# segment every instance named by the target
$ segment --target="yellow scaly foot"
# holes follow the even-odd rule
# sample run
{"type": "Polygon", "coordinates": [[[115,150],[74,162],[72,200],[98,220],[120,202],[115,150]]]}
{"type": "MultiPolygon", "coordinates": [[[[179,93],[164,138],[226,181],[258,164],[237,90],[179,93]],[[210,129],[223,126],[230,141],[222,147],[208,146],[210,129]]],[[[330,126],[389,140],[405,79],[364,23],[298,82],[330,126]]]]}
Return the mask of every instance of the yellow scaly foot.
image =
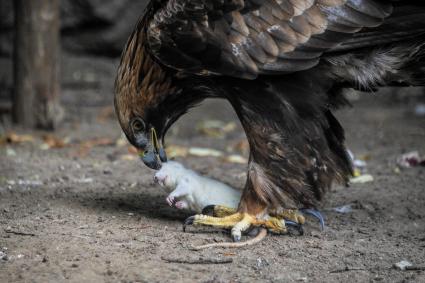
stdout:
{"type": "Polygon", "coordinates": [[[222,206],[208,207],[208,211],[213,211],[214,216],[210,216],[202,214],[195,215],[187,218],[182,229],[185,231],[188,225],[201,225],[231,229],[231,234],[235,242],[236,241],[240,241],[242,233],[252,227],[265,227],[271,232],[281,234],[286,233],[287,229],[285,225],[285,220],[277,217],[267,217],[264,219],[259,219],[256,217],[247,213],[241,213],[235,212],[235,209],[229,208],[222,206]]]}

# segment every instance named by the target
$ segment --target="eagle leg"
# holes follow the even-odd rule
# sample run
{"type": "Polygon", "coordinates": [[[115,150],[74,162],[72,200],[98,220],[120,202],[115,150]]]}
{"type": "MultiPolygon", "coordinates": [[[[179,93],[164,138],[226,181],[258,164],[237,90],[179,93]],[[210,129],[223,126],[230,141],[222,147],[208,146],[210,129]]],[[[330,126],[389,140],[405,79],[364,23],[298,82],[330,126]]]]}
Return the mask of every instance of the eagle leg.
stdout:
{"type": "MultiPolygon", "coordinates": [[[[287,233],[286,225],[295,227],[300,232],[298,233],[303,234],[302,223],[297,221],[305,219],[301,215],[297,215],[298,218],[293,221],[276,217],[267,217],[264,219],[260,219],[247,213],[242,213],[238,212],[230,215],[226,215],[221,217],[204,215],[200,214],[192,216],[186,219],[183,226],[183,230],[185,231],[188,225],[200,225],[211,226],[219,228],[231,228],[231,234],[234,241],[236,242],[240,241],[242,233],[249,230],[252,227],[264,227],[272,233],[281,234],[287,233]]],[[[221,206],[216,206],[212,209],[219,214],[222,213],[222,215],[228,213],[234,209],[221,206]]],[[[211,211],[211,206],[207,209],[211,211]]]]}
{"type": "Polygon", "coordinates": [[[238,211],[234,208],[228,207],[220,205],[209,205],[205,207],[204,207],[202,211],[202,214],[206,215],[210,215],[216,217],[223,217],[231,215],[236,213],[238,211]]]}
{"type": "Polygon", "coordinates": [[[293,209],[284,209],[284,210],[277,212],[270,212],[270,216],[275,217],[279,219],[283,219],[287,222],[290,221],[301,225],[305,223],[305,218],[302,213],[302,211],[300,211],[293,209]]]}
{"type": "Polygon", "coordinates": [[[222,217],[216,217],[200,214],[194,215],[187,218],[184,223],[183,230],[185,231],[186,226],[189,225],[199,225],[212,226],[222,228],[230,228],[243,219],[243,214],[239,213],[235,213],[233,214],[228,216],[222,217]]]}
{"type": "MultiPolygon", "coordinates": [[[[200,225],[211,226],[219,228],[231,228],[231,233],[232,237],[235,242],[239,242],[241,238],[242,232],[246,231],[252,226],[261,226],[265,221],[258,221],[255,216],[253,216],[247,213],[240,213],[239,212],[223,217],[216,217],[205,215],[200,214],[192,216],[186,219],[183,228],[184,232],[187,225],[200,225]]],[[[275,222],[271,225],[275,226],[275,222]]]]}

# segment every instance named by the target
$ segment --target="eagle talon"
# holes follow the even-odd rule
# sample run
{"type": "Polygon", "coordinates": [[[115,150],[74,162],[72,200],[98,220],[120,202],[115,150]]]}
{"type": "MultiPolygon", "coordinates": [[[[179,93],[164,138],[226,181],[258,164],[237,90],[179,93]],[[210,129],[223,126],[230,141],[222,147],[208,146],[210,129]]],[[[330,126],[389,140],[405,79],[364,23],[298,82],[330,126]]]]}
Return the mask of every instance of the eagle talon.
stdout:
{"type": "Polygon", "coordinates": [[[240,242],[241,240],[241,235],[232,235],[232,238],[234,242],[240,242]]]}
{"type": "Polygon", "coordinates": [[[186,232],[186,226],[190,225],[194,225],[193,224],[195,220],[195,216],[191,216],[185,219],[187,220],[184,221],[183,228],[183,232],[186,232]]]}
{"type": "Polygon", "coordinates": [[[302,224],[292,221],[288,220],[284,220],[286,226],[293,227],[298,231],[299,235],[304,235],[304,231],[303,226],[302,224]]]}
{"type": "Polygon", "coordinates": [[[209,206],[205,206],[202,210],[201,214],[206,215],[214,216],[215,205],[207,205],[209,206]]]}
{"type": "Polygon", "coordinates": [[[250,215],[246,213],[236,213],[223,217],[214,217],[206,215],[200,214],[188,217],[185,221],[183,225],[183,231],[185,231],[188,225],[201,225],[210,226],[218,228],[224,228],[228,229],[231,228],[231,235],[234,241],[237,242],[241,240],[241,235],[252,226],[259,226],[263,223],[258,222],[255,217],[250,215]]]}
{"type": "Polygon", "coordinates": [[[322,215],[318,210],[310,209],[301,209],[300,212],[304,214],[310,215],[318,219],[320,223],[321,230],[323,231],[325,227],[324,219],[322,215]]]}
{"type": "Polygon", "coordinates": [[[202,214],[216,217],[221,218],[232,215],[237,213],[236,209],[234,208],[224,206],[220,205],[209,205],[205,207],[204,207],[202,211],[202,214]]]}

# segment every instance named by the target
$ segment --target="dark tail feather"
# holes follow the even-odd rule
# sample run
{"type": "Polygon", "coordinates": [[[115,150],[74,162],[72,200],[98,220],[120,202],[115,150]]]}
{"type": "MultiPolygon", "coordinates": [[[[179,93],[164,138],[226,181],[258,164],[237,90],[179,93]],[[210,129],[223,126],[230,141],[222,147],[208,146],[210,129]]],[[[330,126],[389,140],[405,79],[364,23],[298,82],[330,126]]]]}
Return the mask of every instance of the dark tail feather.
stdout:
{"type": "Polygon", "coordinates": [[[327,110],[325,114],[328,122],[329,127],[325,131],[325,135],[327,139],[329,147],[336,157],[335,157],[338,167],[342,171],[340,172],[344,177],[344,181],[348,183],[348,177],[353,174],[353,169],[351,159],[349,155],[345,146],[345,134],[344,130],[338,121],[334,116],[330,110],[327,110]]]}

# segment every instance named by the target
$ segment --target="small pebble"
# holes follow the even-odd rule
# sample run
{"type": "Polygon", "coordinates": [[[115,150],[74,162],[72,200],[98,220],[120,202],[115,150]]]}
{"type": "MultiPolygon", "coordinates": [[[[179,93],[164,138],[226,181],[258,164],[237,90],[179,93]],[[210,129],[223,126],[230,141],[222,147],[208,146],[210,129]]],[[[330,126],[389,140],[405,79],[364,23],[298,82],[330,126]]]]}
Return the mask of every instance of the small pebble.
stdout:
{"type": "Polygon", "coordinates": [[[365,175],[359,175],[361,176],[355,177],[350,179],[350,183],[357,183],[361,184],[370,182],[374,181],[374,177],[372,175],[368,174],[363,174],[365,175]]]}
{"type": "Polygon", "coordinates": [[[9,259],[7,254],[1,251],[0,252],[0,260],[7,261],[9,259]]]}
{"type": "Polygon", "coordinates": [[[419,104],[415,106],[414,112],[416,116],[423,117],[425,116],[425,104],[419,104]]]}
{"type": "Polygon", "coordinates": [[[257,267],[260,268],[265,267],[263,266],[268,266],[269,264],[267,260],[262,258],[257,258],[256,263],[257,267]]]}
{"type": "Polygon", "coordinates": [[[402,271],[406,270],[406,268],[412,266],[413,264],[406,260],[403,260],[399,262],[394,264],[393,266],[394,268],[402,271]]]}
{"type": "Polygon", "coordinates": [[[340,213],[344,214],[349,213],[353,211],[352,206],[351,204],[347,204],[349,205],[344,205],[339,207],[333,208],[334,211],[340,213]]]}
{"type": "Polygon", "coordinates": [[[7,147],[6,150],[6,155],[10,157],[15,156],[17,155],[16,151],[11,148],[7,147]]]}

